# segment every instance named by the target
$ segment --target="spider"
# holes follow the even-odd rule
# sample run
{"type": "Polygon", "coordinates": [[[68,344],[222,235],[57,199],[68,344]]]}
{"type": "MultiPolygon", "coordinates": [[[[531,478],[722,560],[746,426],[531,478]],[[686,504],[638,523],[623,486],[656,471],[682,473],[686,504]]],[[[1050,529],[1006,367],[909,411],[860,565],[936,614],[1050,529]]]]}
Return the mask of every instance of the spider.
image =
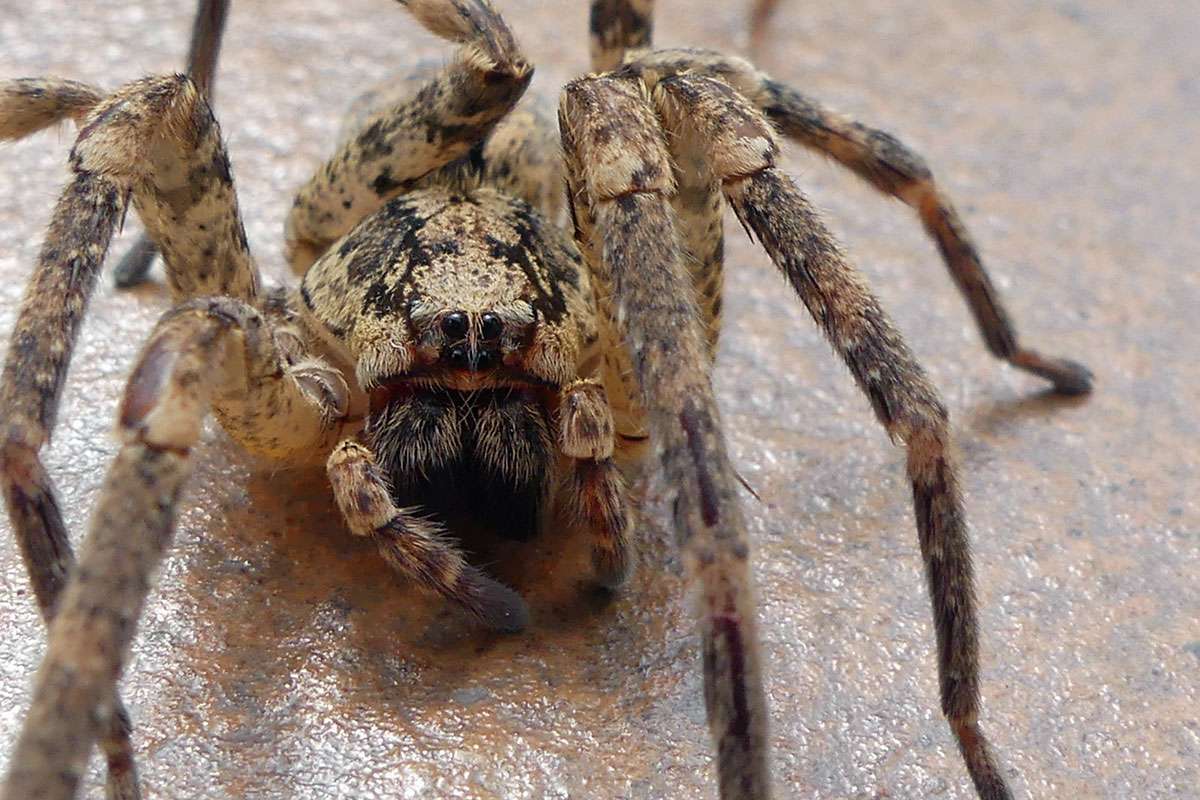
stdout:
{"type": "Polygon", "coordinates": [[[286,254],[300,281],[296,288],[265,288],[248,249],[220,131],[206,100],[226,3],[201,0],[191,74],[143,78],[108,95],[72,80],[40,79],[0,83],[0,138],[16,138],[71,116],[81,127],[70,156],[71,179],[58,202],[13,334],[0,388],[0,472],[6,503],[50,636],[2,797],[73,797],[93,742],[106,752],[110,797],[139,797],[128,722],[115,688],[154,572],[170,543],[177,502],[207,413],[249,452],[284,462],[323,462],[350,533],[372,539],[392,568],[496,632],[517,633],[529,623],[523,598],[468,561],[454,533],[473,526],[520,539],[562,521],[590,535],[595,581],[616,590],[635,568],[629,479],[656,462],[675,494],[673,522],[687,572],[699,587],[705,698],[722,798],[769,798],[767,716],[760,672],[748,544],[710,381],[721,317],[723,209],[727,204],[773,260],[846,363],[890,437],[903,442],[936,631],[941,704],[980,798],[1012,797],[978,721],[979,655],[969,545],[944,406],[899,334],[808,202],[776,164],[779,134],[827,155],[915,209],[964,295],[993,354],[1076,395],[1092,388],[1087,368],[1022,347],[957,213],[920,158],[890,135],[836,115],[739,59],[705,51],[651,49],[651,0],[595,0],[592,5],[592,73],[563,87],[556,122],[525,92],[533,72],[507,25],[486,0],[399,0],[421,26],[458,46],[454,60],[371,94],[358,107],[336,152],[297,193],[286,227],[286,254]],[[120,445],[76,565],[39,448],[49,439],[75,336],[112,236],[131,200],[164,262],[175,305],[157,324],[132,371],[119,412],[120,445]]]}

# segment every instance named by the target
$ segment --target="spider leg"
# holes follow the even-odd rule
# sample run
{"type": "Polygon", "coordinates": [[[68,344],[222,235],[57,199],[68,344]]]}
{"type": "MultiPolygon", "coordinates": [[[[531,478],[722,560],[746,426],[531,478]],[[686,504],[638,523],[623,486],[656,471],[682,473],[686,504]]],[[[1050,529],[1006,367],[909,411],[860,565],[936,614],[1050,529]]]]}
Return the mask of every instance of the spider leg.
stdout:
{"type": "Polygon", "coordinates": [[[89,749],[112,713],[114,692],[152,576],[171,538],[176,503],[189,468],[189,451],[199,437],[211,390],[224,375],[213,366],[224,364],[228,330],[238,323],[228,310],[187,307],[168,313],[146,346],[126,388],[117,423],[122,446],[107,475],[79,560],[57,602],[44,660],[35,680],[32,704],[13,753],[1,796],[6,800],[37,797],[63,800],[72,797],[86,765],[89,749]]]}
{"type": "Polygon", "coordinates": [[[500,15],[484,0],[401,0],[401,4],[430,32],[460,45],[453,61],[443,68],[413,96],[364,120],[357,134],[346,139],[297,194],[285,226],[285,251],[294,271],[300,274],[336,240],[388,200],[412,187],[419,178],[469,153],[517,103],[531,79],[533,71],[500,15]]]}
{"type": "Polygon", "coordinates": [[[638,55],[629,66],[648,83],[686,71],[720,79],[739,90],[789,138],[838,161],[879,190],[903,201],[917,212],[926,231],[936,243],[949,272],[968,305],[987,346],[995,356],[1053,383],[1056,390],[1065,394],[1082,394],[1091,391],[1092,375],[1086,367],[1071,360],[1047,356],[1019,345],[1015,328],[956,209],[937,184],[924,160],[893,136],[832,113],[813,100],[762,73],[743,60],[701,50],[664,50],[638,55]]]}
{"type": "Polygon", "coordinates": [[[220,130],[205,99],[190,79],[178,75],[138,79],[95,103],[97,92],[81,84],[53,79],[0,82],[0,129],[17,137],[70,115],[78,118],[85,113],[71,156],[73,169],[104,177],[132,191],[133,202],[151,238],[164,254],[168,280],[176,300],[219,294],[250,301],[258,297],[260,284],[257,268],[250,256],[220,130]]]}
{"type": "Polygon", "coordinates": [[[1020,346],[1012,320],[986,270],[976,246],[952,202],[935,182],[932,172],[921,157],[890,134],[835,114],[791,87],[766,78],[754,100],[785,135],[803,145],[832,158],[879,190],[906,203],[916,211],[924,228],[937,245],[950,274],[969,307],[987,347],[994,356],[1053,383],[1057,391],[1066,394],[1085,394],[1092,389],[1092,374],[1085,366],[1070,360],[1046,356],[1020,346]]]}
{"type": "Polygon", "coordinates": [[[353,534],[372,538],[390,566],[422,587],[457,604],[484,625],[495,631],[516,633],[528,626],[529,614],[523,599],[515,592],[492,579],[467,562],[460,550],[451,542],[440,525],[417,515],[416,509],[397,509],[392,499],[387,480],[367,446],[349,438],[336,447],[328,460],[327,469],[337,502],[353,534]]]}
{"type": "Polygon", "coordinates": [[[672,131],[667,140],[675,171],[677,190],[672,200],[684,263],[690,274],[695,296],[705,327],[708,361],[710,368],[715,361],[721,326],[724,262],[723,202],[721,189],[708,164],[705,144],[679,132],[672,131]]]}
{"type": "Polygon", "coordinates": [[[974,783],[983,800],[1011,800],[1011,795],[979,726],[979,649],[972,567],[966,523],[950,448],[948,417],[940,398],[896,329],[810,205],[774,163],[778,147],[770,123],[747,100],[722,81],[698,75],[679,75],[659,81],[654,96],[669,127],[693,129],[692,134],[709,145],[714,171],[722,181],[726,197],[746,229],[759,239],[850,369],[890,436],[906,444],[917,526],[937,634],[942,705],[974,783]]]}
{"type": "MultiPolygon", "coordinates": [[[[201,93],[212,103],[216,67],[229,6],[229,0],[199,0],[192,30],[187,61],[187,73],[201,93]]],[[[115,285],[121,288],[132,287],[144,281],[158,250],[152,238],[146,233],[142,233],[131,248],[118,263],[113,272],[115,285]]]]}
{"type": "MultiPolygon", "coordinates": [[[[331,447],[339,432],[332,422],[344,404],[345,384],[336,371],[310,359],[294,361],[298,347],[265,316],[241,300],[220,297],[195,299],[168,312],[156,326],[127,385],[117,428],[124,444],[109,473],[77,566],[68,576],[70,553],[62,523],[32,442],[46,435],[6,393],[4,406],[18,411],[8,417],[3,475],[14,526],[21,534],[30,519],[53,528],[53,537],[36,539],[30,562],[39,603],[55,603],[55,594],[43,601],[45,586],[56,592],[65,583],[50,630],[50,640],[26,726],[13,757],[4,800],[28,797],[71,797],[101,720],[106,723],[105,743],[120,724],[128,739],[128,723],[120,712],[109,722],[114,706],[104,699],[104,680],[112,693],[148,587],[147,578],[169,543],[179,489],[189,469],[188,459],[210,405],[230,434],[254,451],[277,457],[293,448],[331,447]],[[32,791],[34,786],[46,789],[46,796],[32,791]],[[270,418],[253,422],[254,413],[270,418]]],[[[74,244],[52,227],[46,250],[74,244]]],[[[100,258],[105,240],[89,227],[86,240],[100,258]]],[[[22,325],[18,325],[14,348],[22,347],[22,325]]],[[[127,741],[123,760],[133,769],[127,741]]],[[[109,795],[122,800],[138,796],[134,793],[109,795]]],[[[108,213],[114,224],[120,213],[108,213]]]]}
{"type": "Polygon", "coordinates": [[[612,286],[615,313],[624,330],[639,393],[658,447],[667,485],[677,488],[675,525],[685,567],[699,587],[706,708],[718,755],[719,781],[723,798],[767,798],[770,794],[767,760],[767,718],[760,672],[752,577],[748,568],[749,545],[736,495],[737,483],[727,456],[709,376],[704,338],[681,259],[670,200],[675,186],[662,132],[640,84],[634,79],[599,75],[568,83],[560,102],[560,125],[568,170],[569,199],[573,207],[577,238],[591,268],[612,286]]]}
{"type": "Polygon", "coordinates": [[[615,588],[625,583],[634,571],[636,555],[629,537],[632,525],[632,513],[622,475],[613,457],[615,429],[612,413],[602,384],[592,380],[578,380],[564,387],[560,399],[558,417],[558,438],[560,450],[572,460],[565,490],[570,502],[570,510],[577,521],[587,526],[593,535],[592,561],[598,582],[606,588],[615,588]]]}
{"type": "MultiPolygon", "coordinates": [[[[63,385],[78,330],[114,230],[125,212],[127,193],[123,186],[102,176],[80,170],[59,199],[32,278],[19,311],[0,382],[0,474],[6,505],[41,614],[48,624],[53,620],[67,576],[74,570],[74,557],[51,480],[37,453],[51,437],[63,385]]],[[[109,796],[125,800],[141,796],[130,741],[130,724],[122,703],[114,692],[108,713],[101,718],[101,746],[107,759],[109,796]]]]}
{"type": "Polygon", "coordinates": [[[647,48],[652,45],[654,0],[592,0],[589,19],[591,67],[594,72],[612,71],[622,64],[628,51],[647,48]]]}
{"type": "Polygon", "coordinates": [[[93,108],[103,97],[103,93],[91,86],[76,81],[54,78],[28,78],[0,81],[0,141],[15,141],[70,118],[80,125],[93,108]]]}
{"type": "MultiPolygon", "coordinates": [[[[561,159],[555,156],[559,147],[556,110],[550,99],[538,93],[526,92],[511,111],[500,119],[486,137],[471,147],[467,154],[422,177],[416,185],[422,187],[432,185],[460,185],[471,180],[499,188],[530,203],[552,221],[560,221],[563,216],[563,177],[561,159]]],[[[339,141],[355,136],[371,118],[388,112],[391,108],[413,106],[420,88],[436,78],[441,68],[441,62],[423,61],[409,69],[390,76],[355,99],[343,120],[339,135],[339,141]]]]}

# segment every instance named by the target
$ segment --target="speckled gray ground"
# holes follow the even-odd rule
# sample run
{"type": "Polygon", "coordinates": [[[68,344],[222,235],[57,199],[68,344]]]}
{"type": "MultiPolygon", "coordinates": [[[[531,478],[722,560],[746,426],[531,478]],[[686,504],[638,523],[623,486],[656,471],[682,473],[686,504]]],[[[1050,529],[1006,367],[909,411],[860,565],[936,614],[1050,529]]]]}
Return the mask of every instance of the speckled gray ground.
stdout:
{"type": "MultiPolygon", "coordinates": [[[[1098,392],[1087,401],[1056,401],[1034,381],[986,358],[964,309],[910,214],[817,160],[798,154],[788,164],[829,215],[941,387],[955,418],[977,551],[986,645],[986,717],[1021,798],[1200,798],[1200,505],[1197,501],[1200,280],[1195,202],[1200,185],[1200,19],[1188,3],[1048,0],[862,0],[853,4],[784,3],[759,62],[837,107],[889,128],[923,151],[962,208],[1029,341],[1086,361],[1098,372],[1098,392]]],[[[208,433],[174,550],[145,618],[124,687],[151,796],[173,798],[683,798],[715,796],[687,599],[652,485],[641,575],[614,605],[598,609],[577,592],[578,547],[547,541],[498,555],[495,569],[532,597],[536,625],[521,638],[481,636],[395,581],[369,547],[345,535],[320,477],[253,465],[214,429],[208,433]]],[[[761,256],[731,227],[729,316],[718,379],[735,460],[763,502],[747,499],[760,587],[779,796],[810,798],[970,798],[966,778],[936,704],[930,627],[899,451],[889,445],[840,366],[761,256]]],[[[349,96],[410,60],[444,51],[385,0],[235,2],[217,98],[253,245],[269,276],[284,280],[279,237],[290,192],[328,149],[349,96]]],[[[0,76],[55,73],[113,84],[181,63],[191,0],[63,3],[0,1],[0,76]]],[[[123,377],[143,335],[167,303],[161,287],[99,294],[74,365],[57,436],[47,455],[74,530],[82,529],[114,443],[106,436],[123,377]]],[[[0,149],[0,330],[7,331],[62,175],[68,132],[0,149]]],[[[0,553],[0,752],[8,753],[43,637],[3,520],[0,553]]],[[[545,91],[586,68],[585,2],[499,1],[537,63],[545,91]]],[[[699,14],[682,0],[660,2],[660,43],[743,48],[740,2],[699,14]]]]}

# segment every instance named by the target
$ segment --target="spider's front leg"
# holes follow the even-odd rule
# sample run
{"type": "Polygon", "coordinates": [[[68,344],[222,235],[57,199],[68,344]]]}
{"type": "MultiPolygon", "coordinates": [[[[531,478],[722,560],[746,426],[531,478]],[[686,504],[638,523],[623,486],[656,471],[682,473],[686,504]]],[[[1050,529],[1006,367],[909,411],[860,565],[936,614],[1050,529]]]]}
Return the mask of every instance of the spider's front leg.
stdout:
{"type": "MultiPolygon", "coordinates": [[[[74,570],[75,560],[51,478],[40,461],[39,450],[50,439],[73,346],[114,229],[126,210],[128,191],[121,183],[81,169],[62,193],[17,318],[0,383],[0,480],[15,539],[22,553],[39,609],[47,625],[53,620],[69,575],[74,570]]],[[[107,787],[110,798],[133,800],[140,796],[127,714],[114,688],[104,720],[101,743],[108,765],[107,787]]]]}
{"type": "Polygon", "coordinates": [[[631,77],[602,76],[577,80],[566,87],[560,105],[560,126],[568,168],[568,185],[579,244],[600,285],[613,287],[615,320],[624,333],[642,407],[646,409],[668,486],[676,488],[675,527],[686,570],[699,584],[706,703],[710,728],[718,751],[718,778],[723,799],[760,800],[771,796],[768,766],[767,715],[760,671],[757,626],[747,537],[737,498],[737,483],[726,453],[719,415],[707,370],[709,360],[697,310],[683,268],[670,199],[675,188],[664,136],[639,82],[631,77]]]}
{"type": "MultiPolygon", "coordinates": [[[[202,93],[212,102],[216,68],[229,6],[228,0],[199,0],[192,30],[187,61],[187,73],[202,93]]],[[[114,282],[119,287],[125,288],[137,285],[144,280],[158,252],[153,238],[147,233],[143,233],[115,267],[113,272],[114,282]]]]}
{"type": "Polygon", "coordinates": [[[285,225],[286,255],[294,271],[301,275],[330,245],[385,202],[412,187],[419,178],[467,154],[517,104],[534,73],[504,21],[486,0],[399,0],[428,31],[460,45],[454,59],[412,97],[377,112],[361,123],[357,133],[346,139],[297,194],[285,225]]]}
{"type": "Polygon", "coordinates": [[[892,438],[905,443],[917,525],[935,623],[942,705],[978,793],[985,800],[1011,800],[1012,796],[979,726],[979,647],[970,546],[955,467],[951,458],[948,416],[940,398],[898,332],[807,201],[774,163],[778,148],[772,126],[744,97],[724,82],[704,76],[682,74],[660,81],[655,90],[656,105],[669,127],[707,143],[709,160],[727,199],[747,230],[756,235],[844,360],[892,438]]]}
{"type": "Polygon", "coordinates": [[[177,501],[190,468],[190,452],[198,441],[210,404],[228,415],[246,407],[269,407],[293,440],[308,443],[336,435],[329,421],[338,411],[286,366],[287,358],[276,345],[275,330],[253,307],[231,298],[201,298],[166,313],[151,336],[126,387],[117,422],[122,447],[108,473],[78,563],[57,602],[45,658],[35,680],[33,701],[14,751],[2,798],[73,798],[91,746],[104,723],[153,574],[172,538],[177,501]]]}
{"type": "MultiPolygon", "coordinates": [[[[199,0],[193,24],[187,60],[187,73],[201,93],[212,103],[216,68],[229,7],[229,0],[199,0]]],[[[114,282],[119,287],[125,288],[137,285],[144,280],[159,250],[149,233],[143,233],[115,267],[113,272],[114,282]]]]}

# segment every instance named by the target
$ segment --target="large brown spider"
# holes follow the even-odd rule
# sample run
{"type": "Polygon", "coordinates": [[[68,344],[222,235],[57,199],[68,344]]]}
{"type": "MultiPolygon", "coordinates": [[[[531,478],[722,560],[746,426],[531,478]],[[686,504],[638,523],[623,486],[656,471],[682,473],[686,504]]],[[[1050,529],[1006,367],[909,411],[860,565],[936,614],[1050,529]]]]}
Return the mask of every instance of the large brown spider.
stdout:
{"type": "Polygon", "coordinates": [[[12,338],[0,392],[3,426],[0,463],[6,502],[49,633],[49,644],[2,797],[73,797],[93,741],[105,749],[111,797],[139,796],[127,722],[115,689],[155,567],[170,541],[177,500],[207,411],[248,451],[287,462],[322,460],[351,532],[374,539],[392,567],[496,631],[519,632],[528,622],[524,600],[468,562],[448,531],[481,526],[509,536],[530,536],[555,519],[591,532],[596,580],[618,587],[633,569],[627,476],[654,455],[676,495],[674,522],[686,569],[700,586],[706,700],[723,798],[769,797],[766,724],[746,537],[709,380],[720,321],[723,203],[764,246],[849,367],[890,435],[906,444],[917,524],[936,624],[942,704],[978,793],[987,800],[1012,797],[978,725],[978,647],[969,548],[943,405],[902,339],[805,199],[776,167],[777,131],[836,160],[916,209],[974,313],[991,352],[1072,394],[1090,390],[1084,367],[1021,348],[968,235],[921,159],[887,134],[843,119],[738,59],[698,50],[649,50],[651,0],[595,0],[592,7],[594,73],[564,87],[555,124],[525,92],[533,70],[487,0],[400,0],[421,25],[460,46],[452,63],[370,96],[336,152],[298,194],[287,224],[287,254],[302,283],[295,289],[264,289],[247,247],[224,147],[203,91],[209,84],[226,3],[203,0],[188,76],[146,77],[107,95],[77,82],[49,79],[0,83],[0,138],[16,138],[70,116],[82,126],[71,154],[72,179],[59,200],[12,338]],[[76,566],[40,450],[50,435],[73,342],[112,235],[131,199],[164,261],[176,306],[157,324],[128,383],[118,419],[122,443],[76,566]],[[560,225],[563,180],[574,238],[560,225]],[[468,509],[457,501],[464,484],[481,503],[468,509]]]}

